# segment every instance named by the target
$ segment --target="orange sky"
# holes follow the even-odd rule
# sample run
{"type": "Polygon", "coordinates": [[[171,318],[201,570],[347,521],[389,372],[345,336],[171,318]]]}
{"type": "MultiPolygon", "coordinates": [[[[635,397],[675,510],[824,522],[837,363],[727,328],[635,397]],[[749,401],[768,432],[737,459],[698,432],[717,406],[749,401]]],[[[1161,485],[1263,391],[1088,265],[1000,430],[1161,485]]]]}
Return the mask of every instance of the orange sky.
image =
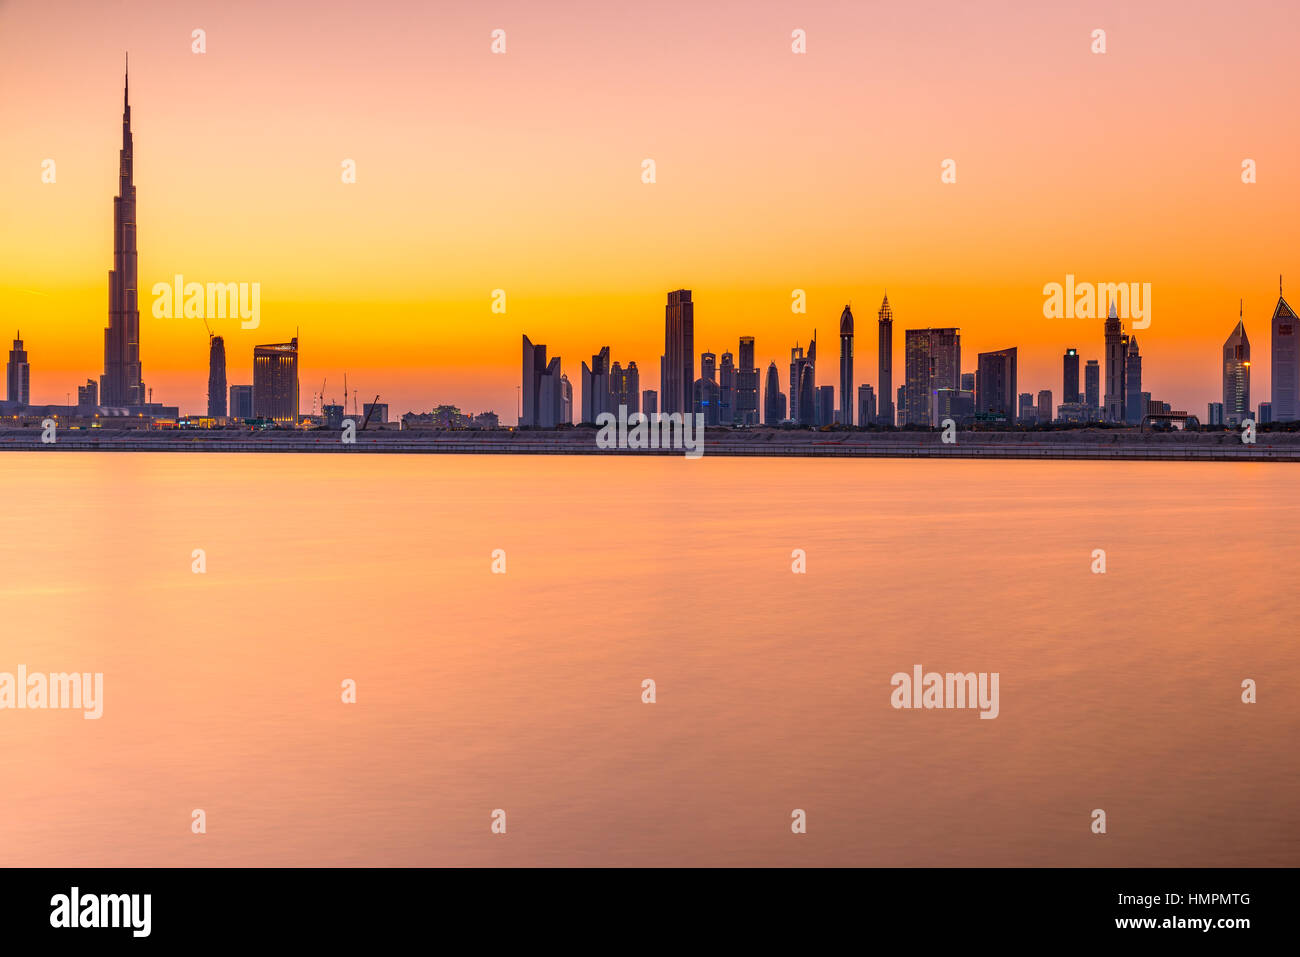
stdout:
{"type": "Polygon", "coordinates": [[[325,377],[327,397],[340,398],[344,371],[364,400],[379,391],[395,413],[448,402],[514,419],[521,332],[558,354],[576,387],[580,362],[608,343],[616,361],[637,360],[644,388],[656,387],[666,291],[694,289],[697,350],[735,351],[738,335],[754,334],[762,368],[820,329],[819,383],[838,382],[837,315],[850,299],[858,318],[857,381],[875,383],[875,311],[886,287],[895,310],[895,382],[901,382],[903,329],[960,325],[966,370],[981,350],[1020,346],[1020,391],[1060,390],[1060,354],[1068,345],[1101,359],[1101,320],[1045,320],[1042,287],[1073,272],[1080,280],[1152,283],[1153,325],[1139,334],[1147,390],[1193,412],[1220,398],[1219,352],[1242,299],[1254,353],[1253,403],[1267,398],[1268,322],[1283,272],[1300,295],[1300,140],[1294,107],[1299,6],[1293,2],[1040,4],[1036,3],[503,3],[173,2],[71,3],[0,0],[0,341],[21,325],[31,359],[33,402],[58,402],[101,368],[121,104],[122,51],[131,50],[145,380],[158,400],[201,411],[206,393],[206,335],[199,320],[152,318],[150,286],[181,272],[188,280],[261,283],[261,328],[245,332],[231,319],[213,324],[226,337],[231,382],[250,382],[252,345],[301,334],[304,411],[325,377]],[[790,314],[791,289],[808,290],[808,315],[790,314]],[[807,30],[807,55],[790,53],[792,29],[807,30]],[[1090,53],[1092,29],[1107,30],[1107,53],[1090,53]],[[956,159],[957,183],[940,183],[940,162],[956,159]],[[207,30],[207,53],[191,53],[192,29],[207,30]],[[494,28],[506,30],[507,54],[489,52],[494,28]],[[1258,183],[1240,182],[1244,158],[1258,163],[1258,183]],[[642,159],[657,161],[657,183],[641,183],[642,159]],[[341,183],[342,160],[357,161],[357,183],[341,183]],[[507,314],[490,311],[495,288],[507,290],[507,314]],[[40,182],[45,158],[56,160],[57,183],[40,182]]]}

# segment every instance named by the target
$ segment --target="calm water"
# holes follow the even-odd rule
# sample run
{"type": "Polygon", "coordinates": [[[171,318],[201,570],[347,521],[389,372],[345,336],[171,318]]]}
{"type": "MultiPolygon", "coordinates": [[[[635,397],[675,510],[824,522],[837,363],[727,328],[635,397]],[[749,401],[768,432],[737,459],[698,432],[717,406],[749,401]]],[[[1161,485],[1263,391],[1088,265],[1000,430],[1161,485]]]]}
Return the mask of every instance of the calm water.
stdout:
{"type": "Polygon", "coordinates": [[[453,864],[1300,865],[1296,606],[1300,473],[1290,466],[1246,464],[634,459],[581,457],[8,453],[0,455],[1,670],[104,672],[104,718],[90,722],[74,711],[0,711],[0,863],[8,865],[453,864]],[[893,710],[889,677],[920,662],[926,670],[999,672],[1000,717],[981,721],[972,710],[893,710]],[[1240,682],[1258,681],[1259,704],[1240,704],[1240,682]],[[807,810],[808,834],[790,834],[791,809],[807,810]],[[1090,834],[1091,809],[1107,810],[1108,834],[1090,834]],[[494,808],[507,811],[507,835],[489,833],[494,808]],[[1092,549],[1107,550],[1107,574],[1091,574],[1092,549]],[[206,810],[208,833],[190,833],[193,808],[206,810]],[[340,703],[343,679],[357,681],[357,704],[340,703]],[[506,550],[507,574],[491,574],[492,550],[506,550]],[[794,548],[807,551],[807,574],[791,574],[794,548]],[[657,704],[640,702],[645,677],[657,681],[657,704]],[[206,550],[207,574],[191,573],[193,549],[206,550]]]}

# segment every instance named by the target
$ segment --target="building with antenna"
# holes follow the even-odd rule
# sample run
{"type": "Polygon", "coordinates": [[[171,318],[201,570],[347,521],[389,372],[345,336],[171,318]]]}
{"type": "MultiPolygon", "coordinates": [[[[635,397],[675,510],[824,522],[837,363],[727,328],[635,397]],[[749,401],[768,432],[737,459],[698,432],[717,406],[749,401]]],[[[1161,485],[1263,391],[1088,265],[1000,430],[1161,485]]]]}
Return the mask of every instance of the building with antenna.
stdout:
{"type": "Polygon", "coordinates": [[[290,342],[254,346],[253,388],[253,417],[269,420],[278,425],[296,426],[299,412],[298,339],[296,335],[290,342]]]}
{"type": "Polygon", "coordinates": [[[1244,327],[1244,304],[1239,304],[1239,321],[1224,344],[1222,352],[1222,406],[1219,413],[1220,421],[1215,423],[1211,414],[1211,424],[1226,424],[1234,428],[1250,417],[1250,343],[1244,327]]]}
{"type": "Polygon", "coordinates": [[[16,333],[12,348],[9,353],[6,371],[7,385],[7,401],[26,407],[30,402],[30,369],[20,330],[16,333]]]}
{"type": "Polygon", "coordinates": [[[207,414],[212,417],[224,418],[227,414],[226,358],[223,337],[212,335],[209,331],[210,345],[207,414]]]}

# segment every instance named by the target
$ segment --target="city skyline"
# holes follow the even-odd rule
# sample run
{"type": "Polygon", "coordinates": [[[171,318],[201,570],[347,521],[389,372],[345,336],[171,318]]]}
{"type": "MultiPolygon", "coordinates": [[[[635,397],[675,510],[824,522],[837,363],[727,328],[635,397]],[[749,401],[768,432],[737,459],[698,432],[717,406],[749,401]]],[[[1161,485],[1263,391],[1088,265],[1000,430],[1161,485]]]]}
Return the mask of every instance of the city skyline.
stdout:
{"type": "MultiPolygon", "coordinates": [[[[1275,94],[1264,80],[1284,47],[1251,48],[1256,61],[1229,83],[1259,99],[1235,129],[1260,168],[1259,183],[1241,183],[1238,157],[1192,149],[1171,177],[1111,156],[1103,139],[1064,163],[1045,146],[1017,155],[961,126],[965,148],[922,135],[894,109],[887,168],[876,149],[855,153],[856,167],[825,163],[820,112],[799,149],[759,150],[735,168],[707,147],[666,146],[662,104],[679,98],[642,89],[649,143],[622,129],[626,157],[606,151],[569,158],[559,198],[596,176],[601,208],[620,218],[614,241],[597,249],[576,225],[601,215],[584,199],[554,236],[538,230],[557,183],[522,176],[476,135],[456,149],[464,157],[492,155],[493,183],[509,183],[510,202],[469,208],[442,190],[436,231],[399,229],[394,189],[427,213],[429,175],[414,175],[411,143],[360,157],[357,184],[341,185],[337,167],[374,128],[355,114],[329,145],[311,137],[288,150],[295,173],[272,153],[213,157],[192,147],[201,128],[238,128],[246,91],[275,86],[246,34],[198,56],[139,11],[120,20],[89,7],[87,33],[60,45],[38,34],[30,47],[5,46],[4,86],[21,89],[54,68],[62,79],[39,105],[20,96],[0,102],[0,119],[15,141],[0,162],[7,212],[29,227],[0,238],[0,314],[24,329],[32,367],[31,402],[54,405],[103,367],[104,261],[112,262],[114,244],[99,210],[121,172],[104,158],[122,147],[105,79],[121,73],[121,54],[104,48],[119,37],[145,80],[132,88],[133,173],[146,187],[139,213],[141,287],[184,273],[205,280],[262,282],[262,326],[251,331],[218,319],[211,332],[224,337],[231,382],[250,382],[253,347],[305,333],[304,382],[350,380],[401,410],[450,401],[514,417],[519,329],[545,330],[553,355],[580,356],[603,344],[640,361],[643,388],[652,382],[663,290],[686,285],[702,305],[693,334],[700,343],[755,336],[759,370],[851,302],[876,302],[888,287],[902,329],[960,325],[968,353],[1019,345],[1021,383],[1058,388],[1060,347],[1075,344],[1090,358],[1091,321],[1042,319],[1042,285],[1069,271],[1152,282],[1153,326],[1141,335],[1148,390],[1194,412],[1216,398],[1220,347],[1243,296],[1247,329],[1271,322],[1273,278],[1295,268],[1295,227],[1274,212],[1293,203],[1295,150],[1268,119],[1275,94]],[[820,164],[805,199],[767,218],[761,229],[735,203],[757,176],[774,183],[799,181],[809,163],[820,164]],[[1038,221],[1044,197],[1109,189],[1103,228],[1091,201],[1038,221]],[[362,252],[366,284],[342,287],[336,257],[359,252],[341,233],[380,240],[374,252],[362,252]],[[1169,183],[1187,187],[1194,179],[1204,224],[1188,235],[1169,183]],[[1153,192],[1164,220],[1123,206],[1140,191],[1153,192]],[[955,185],[940,184],[938,163],[952,152],[961,171],[955,185]],[[658,157],[658,181],[641,183],[640,162],[648,152],[658,157]],[[59,117],[62,132],[52,144],[35,110],[59,117]],[[885,225],[889,241],[863,236],[857,222],[885,225]],[[812,245],[786,240],[792,222],[809,231],[812,245]],[[1026,188],[1024,161],[1047,164],[1053,175],[1033,174],[1026,188]],[[440,254],[457,233],[475,252],[440,254]],[[44,158],[57,161],[57,181],[40,181],[44,158]],[[807,313],[790,312],[793,290],[806,292],[807,313]],[[509,297],[504,315],[490,310],[496,288],[509,297]],[[937,254],[931,240],[942,223],[947,246],[937,254]],[[665,246],[664,217],[680,229],[665,246]],[[191,106],[201,102],[207,112],[199,126],[191,106]],[[601,329],[617,317],[618,338],[601,329]]],[[[847,39],[816,33],[806,61],[790,56],[786,14],[765,10],[730,39],[747,72],[778,100],[832,94],[831,76],[853,61],[847,39]]],[[[207,334],[198,319],[154,319],[147,300],[140,310],[143,361],[155,399],[194,413],[207,407],[207,334]]],[[[1140,40],[1154,61],[1172,63],[1203,55],[1156,39],[1155,23],[1128,23],[1125,47],[1096,58],[1051,22],[1069,77],[1097,77],[1101,102],[1120,111],[1112,139],[1147,136],[1125,99],[1151,77],[1126,51],[1140,40]]],[[[575,44],[519,6],[510,15],[530,27],[503,58],[490,55],[468,10],[458,18],[447,55],[457,70],[483,81],[498,109],[517,94],[541,52],[575,44]]],[[[868,334],[854,356],[858,384],[876,384],[878,405],[893,405],[894,395],[865,373],[876,364],[868,334]]],[[[17,2],[0,10],[3,38],[16,37],[38,8],[17,2]]],[[[697,75],[704,104],[728,96],[731,81],[707,71],[697,75]]],[[[905,18],[891,28],[914,44],[949,45],[905,18]]],[[[1163,129],[1172,142],[1190,141],[1200,127],[1176,117],[1163,129]]],[[[1254,394],[1270,394],[1271,360],[1253,369],[1254,394]]],[[[627,33],[617,33],[635,64],[650,52],[627,33]]],[[[435,90],[406,78],[402,100],[435,90]]],[[[287,24],[273,21],[259,44],[286,36],[287,24]]],[[[377,7],[379,21],[409,8],[391,3],[377,7]]],[[[354,77],[364,90],[394,77],[354,77]]],[[[1203,94],[1220,103],[1220,86],[1207,86],[1203,94]]],[[[836,382],[832,365],[819,383],[836,382]]]]}

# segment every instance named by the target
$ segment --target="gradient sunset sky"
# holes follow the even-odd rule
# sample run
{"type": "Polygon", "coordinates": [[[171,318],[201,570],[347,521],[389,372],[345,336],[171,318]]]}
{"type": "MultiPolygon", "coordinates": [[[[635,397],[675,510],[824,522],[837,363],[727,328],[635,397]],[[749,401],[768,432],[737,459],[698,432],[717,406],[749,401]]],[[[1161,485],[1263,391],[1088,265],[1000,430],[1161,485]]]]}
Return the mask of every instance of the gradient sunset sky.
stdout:
{"type": "Polygon", "coordinates": [[[150,287],[180,272],[187,280],[261,283],[261,328],[214,322],[226,340],[230,383],[250,383],[252,346],[300,335],[303,411],[325,377],[327,398],[341,399],[343,374],[366,402],[378,391],[394,414],[447,402],[515,421],[521,332],[559,356],[577,392],[580,362],[608,344],[616,361],[637,360],[644,388],[657,388],[666,291],[694,290],[697,351],[734,352],[739,335],[755,335],[760,369],[775,358],[786,386],[790,347],[819,330],[818,384],[838,383],[838,313],[850,301],[857,319],[856,381],[876,384],[876,311],[886,288],[895,312],[895,383],[902,383],[903,329],[959,325],[966,371],[979,351],[1020,346],[1020,392],[1050,388],[1059,404],[1063,349],[1101,360],[1102,320],[1043,318],[1043,285],[1074,273],[1080,281],[1152,283],[1153,325],[1138,334],[1148,392],[1199,414],[1220,397],[1220,350],[1243,300],[1253,355],[1252,405],[1268,398],[1269,321],[1283,273],[1289,302],[1300,301],[1300,125],[1297,121],[1299,3],[1250,1],[1228,3],[498,2],[0,2],[0,347],[21,327],[32,367],[31,401],[55,404],[101,373],[125,51],[129,50],[139,216],[142,359],[154,400],[201,412],[207,389],[207,337],[200,319],[154,319],[150,287]],[[792,289],[807,290],[808,314],[791,314],[792,289]],[[807,31],[807,55],[790,52],[793,29],[807,31]],[[507,54],[490,53],[492,30],[506,30],[507,54]],[[642,159],[656,160],[657,183],[641,183],[642,159]],[[942,160],[956,160],[957,183],[940,182],[942,160]],[[356,160],[357,183],[341,183],[342,160],[356,160]],[[191,53],[193,29],[206,30],[207,53],[191,53]],[[1245,158],[1256,160],[1258,183],[1241,182],[1245,158]],[[57,162],[57,183],[40,181],[45,158],[57,162]],[[490,311],[495,288],[507,292],[506,314],[490,311]],[[1090,52],[1096,28],[1106,30],[1107,53],[1090,52]]]}

